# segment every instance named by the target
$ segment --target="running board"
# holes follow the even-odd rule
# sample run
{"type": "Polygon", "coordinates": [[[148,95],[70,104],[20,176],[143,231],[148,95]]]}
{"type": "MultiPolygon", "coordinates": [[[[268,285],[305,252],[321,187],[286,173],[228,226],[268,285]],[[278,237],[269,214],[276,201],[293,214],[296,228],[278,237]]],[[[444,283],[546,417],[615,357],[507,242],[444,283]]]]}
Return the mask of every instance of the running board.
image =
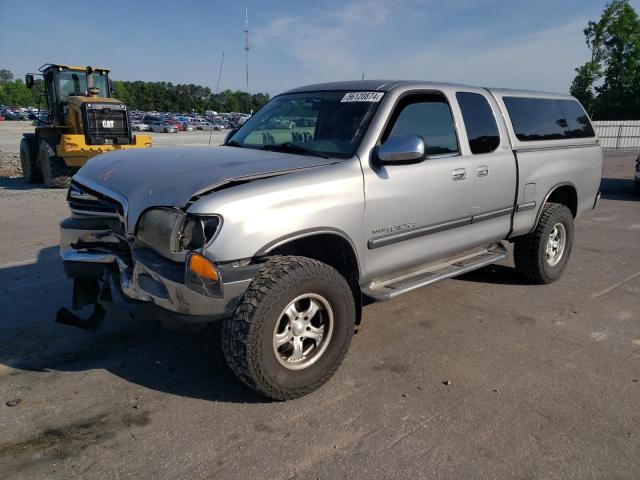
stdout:
{"type": "Polygon", "coordinates": [[[419,288],[450,278],[454,277],[497,262],[507,257],[507,249],[501,244],[494,244],[487,248],[448,261],[425,269],[419,269],[413,272],[405,274],[396,278],[383,281],[374,281],[367,287],[363,288],[362,293],[376,301],[386,301],[419,288]]]}

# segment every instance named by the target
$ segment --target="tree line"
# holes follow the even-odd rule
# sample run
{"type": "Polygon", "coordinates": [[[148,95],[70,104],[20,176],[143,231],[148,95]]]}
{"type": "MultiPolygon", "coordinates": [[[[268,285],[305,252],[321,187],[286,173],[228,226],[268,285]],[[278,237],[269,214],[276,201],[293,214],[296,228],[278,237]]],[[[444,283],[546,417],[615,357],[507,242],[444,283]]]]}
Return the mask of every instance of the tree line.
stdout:
{"type": "MultiPolygon", "coordinates": [[[[213,93],[210,88],[192,84],[175,84],[168,82],[122,81],[112,79],[113,96],[127,104],[130,109],[148,111],[175,112],[203,112],[207,109],[222,112],[249,112],[257,110],[269,100],[269,95],[264,93],[250,94],[246,92],[227,90],[217,93],[213,93]]],[[[43,79],[36,79],[34,87],[29,89],[21,79],[14,79],[13,73],[6,69],[0,69],[0,104],[8,106],[32,106],[45,105],[43,79]]]]}
{"type": "Polygon", "coordinates": [[[628,0],[614,0],[606,5],[599,22],[590,21],[584,31],[587,45],[591,52],[591,59],[575,70],[577,74],[570,88],[571,94],[580,100],[592,117],[606,119],[627,119],[640,118],[640,19],[628,0]]]}

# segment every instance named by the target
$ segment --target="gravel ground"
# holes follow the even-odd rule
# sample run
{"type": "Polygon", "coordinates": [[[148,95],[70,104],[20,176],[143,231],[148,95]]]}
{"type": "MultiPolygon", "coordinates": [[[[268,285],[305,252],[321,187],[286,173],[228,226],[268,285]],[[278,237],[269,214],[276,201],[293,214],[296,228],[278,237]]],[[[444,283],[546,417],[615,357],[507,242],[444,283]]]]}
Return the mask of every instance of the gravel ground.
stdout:
{"type": "Polygon", "coordinates": [[[0,152],[0,177],[18,177],[22,175],[22,171],[19,154],[14,153],[0,152]]]}

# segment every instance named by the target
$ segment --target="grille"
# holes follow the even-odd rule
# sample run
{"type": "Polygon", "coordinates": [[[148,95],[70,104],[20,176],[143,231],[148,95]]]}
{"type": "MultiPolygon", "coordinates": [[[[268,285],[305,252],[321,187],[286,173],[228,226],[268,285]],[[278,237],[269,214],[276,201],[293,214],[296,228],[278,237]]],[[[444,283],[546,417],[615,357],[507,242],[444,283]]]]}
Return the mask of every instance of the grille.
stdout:
{"type": "Polygon", "coordinates": [[[89,144],[131,144],[131,134],[127,116],[127,112],[123,105],[117,104],[90,104],[85,106],[85,116],[84,121],[86,138],[89,144]]]}
{"type": "Polygon", "coordinates": [[[72,213],[87,216],[95,216],[121,218],[124,216],[124,207],[117,201],[108,197],[93,191],[81,185],[76,182],[72,182],[69,190],[67,199],[72,213]]]}

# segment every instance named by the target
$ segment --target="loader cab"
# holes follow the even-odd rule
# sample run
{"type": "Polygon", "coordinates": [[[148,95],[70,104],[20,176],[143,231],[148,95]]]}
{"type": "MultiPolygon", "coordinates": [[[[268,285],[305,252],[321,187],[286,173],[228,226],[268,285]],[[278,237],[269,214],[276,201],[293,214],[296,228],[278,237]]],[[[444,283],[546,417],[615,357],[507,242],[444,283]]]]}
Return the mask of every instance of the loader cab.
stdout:
{"type": "MultiPolygon", "coordinates": [[[[39,69],[44,80],[45,96],[49,114],[49,121],[56,125],[64,125],[65,105],[67,99],[71,97],[87,97],[110,98],[111,87],[108,75],[109,70],[101,68],[79,67],[56,64],[45,64],[39,69]]],[[[30,89],[34,84],[33,74],[28,74],[25,79],[27,85],[30,89]]]]}

